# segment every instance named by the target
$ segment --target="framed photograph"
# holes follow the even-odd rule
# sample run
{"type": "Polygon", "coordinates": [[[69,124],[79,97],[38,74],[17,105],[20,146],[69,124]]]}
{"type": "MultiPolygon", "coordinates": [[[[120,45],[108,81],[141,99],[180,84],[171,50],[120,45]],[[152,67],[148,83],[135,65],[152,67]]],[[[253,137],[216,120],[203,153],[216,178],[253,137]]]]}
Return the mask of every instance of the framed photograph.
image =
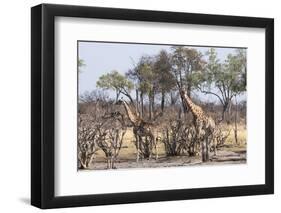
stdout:
{"type": "Polygon", "coordinates": [[[130,203],[269,194],[274,193],[274,20],[269,18],[244,17],[142,10],[43,4],[31,8],[31,78],[32,111],[31,170],[31,204],[40,208],[52,208],[97,205],[130,203]]]}

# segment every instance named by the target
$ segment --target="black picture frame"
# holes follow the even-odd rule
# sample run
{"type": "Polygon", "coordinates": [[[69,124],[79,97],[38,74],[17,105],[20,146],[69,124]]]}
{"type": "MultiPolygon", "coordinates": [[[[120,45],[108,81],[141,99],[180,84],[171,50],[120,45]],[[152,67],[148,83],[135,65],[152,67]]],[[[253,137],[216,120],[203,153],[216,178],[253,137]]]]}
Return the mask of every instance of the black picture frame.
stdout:
{"type": "Polygon", "coordinates": [[[156,11],[121,9],[95,7],[42,4],[31,8],[31,115],[31,204],[43,209],[50,208],[69,207],[114,204],[148,202],[176,200],[206,198],[216,198],[220,197],[270,194],[274,193],[274,20],[269,18],[244,17],[187,13],[156,11]],[[265,164],[265,184],[257,185],[235,186],[231,186],[208,188],[186,189],[121,193],[69,196],[63,196],[57,197],[54,195],[55,183],[54,158],[55,106],[55,83],[54,53],[55,49],[54,42],[54,21],[57,16],[69,17],[92,18],[154,22],[192,24],[260,28],[265,29],[266,35],[265,62],[266,107],[265,164]]]}

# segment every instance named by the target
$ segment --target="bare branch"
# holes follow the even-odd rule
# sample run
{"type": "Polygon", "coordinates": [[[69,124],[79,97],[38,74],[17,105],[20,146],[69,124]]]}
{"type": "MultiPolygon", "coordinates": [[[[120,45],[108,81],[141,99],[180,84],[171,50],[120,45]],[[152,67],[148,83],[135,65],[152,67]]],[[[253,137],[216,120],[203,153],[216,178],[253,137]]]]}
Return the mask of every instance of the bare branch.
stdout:
{"type": "Polygon", "coordinates": [[[224,102],[221,97],[217,94],[213,92],[209,91],[203,90],[199,87],[198,87],[200,91],[201,92],[205,94],[210,94],[216,96],[223,105],[224,103],[224,102]]]}

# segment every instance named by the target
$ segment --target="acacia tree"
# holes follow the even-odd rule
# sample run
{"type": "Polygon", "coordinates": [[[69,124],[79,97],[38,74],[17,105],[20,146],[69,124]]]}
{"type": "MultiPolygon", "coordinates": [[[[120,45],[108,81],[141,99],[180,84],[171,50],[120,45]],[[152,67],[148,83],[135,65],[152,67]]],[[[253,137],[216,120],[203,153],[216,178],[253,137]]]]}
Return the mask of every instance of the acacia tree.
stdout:
{"type": "Polygon", "coordinates": [[[202,93],[213,95],[218,98],[223,107],[221,119],[225,120],[227,109],[230,114],[230,105],[233,98],[238,95],[246,91],[246,54],[245,50],[241,49],[236,50],[235,54],[229,54],[223,64],[217,58],[217,54],[215,49],[211,48],[207,53],[208,58],[208,62],[205,73],[199,77],[201,82],[198,87],[202,93]]]}
{"type": "Polygon", "coordinates": [[[96,84],[97,84],[97,87],[104,89],[110,90],[114,90],[116,94],[116,102],[119,98],[120,94],[122,94],[128,97],[132,104],[133,103],[134,103],[130,93],[134,86],[132,82],[125,76],[114,70],[107,74],[100,76],[100,77],[96,84]]]}
{"type": "Polygon", "coordinates": [[[126,76],[135,82],[136,96],[136,109],[140,115],[142,117],[143,117],[144,111],[144,105],[143,98],[145,91],[146,90],[142,87],[142,83],[143,79],[140,73],[141,73],[141,68],[142,70],[143,63],[141,63],[142,59],[142,57],[139,62],[136,65],[134,61],[134,66],[131,70],[130,68],[126,74],[126,76]],[[140,99],[140,105],[139,102],[139,97],[140,99]],[[140,107],[138,106],[141,105],[140,107]]]}
{"type": "MultiPolygon", "coordinates": [[[[171,69],[178,87],[178,89],[186,89],[187,95],[190,96],[191,92],[192,89],[197,88],[199,83],[201,82],[199,77],[197,76],[201,75],[204,70],[206,63],[201,52],[193,48],[189,48],[182,46],[175,46],[177,47],[172,47],[172,54],[171,61],[172,69],[171,69]]],[[[184,103],[182,100],[183,109],[184,113],[186,113],[188,109],[185,108],[184,103]]]]}
{"type": "Polygon", "coordinates": [[[143,56],[133,70],[128,71],[128,75],[137,80],[138,87],[140,91],[140,95],[142,110],[143,112],[143,96],[144,94],[148,96],[149,118],[152,120],[156,118],[155,113],[155,97],[159,92],[161,95],[161,111],[163,112],[165,104],[165,94],[175,86],[175,82],[171,71],[170,55],[164,50],[161,50],[158,55],[152,56],[143,56]]]}
{"type": "MultiPolygon", "coordinates": [[[[144,96],[147,95],[149,100],[148,104],[149,112],[149,119],[153,119],[154,105],[155,95],[157,87],[157,75],[154,71],[154,61],[153,57],[149,56],[142,56],[139,61],[135,66],[132,70],[131,68],[127,73],[127,76],[136,82],[137,91],[139,91],[140,101],[141,107],[140,114],[143,118],[144,114],[144,96]]],[[[137,94],[137,98],[138,100],[138,96],[137,94]]]]}
{"type": "Polygon", "coordinates": [[[164,111],[165,103],[165,95],[174,88],[176,84],[172,73],[171,70],[172,68],[171,63],[171,59],[170,61],[171,56],[165,50],[161,50],[159,54],[155,57],[154,69],[156,74],[157,79],[158,91],[161,95],[161,109],[162,113],[164,111]]]}
{"type": "Polygon", "coordinates": [[[157,75],[154,71],[154,61],[153,57],[147,57],[147,58],[140,70],[140,74],[141,74],[143,80],[140,85],[141,88],[148,97],[149,102],[148,103],[149,114],[149,118],[151,121],[154,117],[155,105],[155,97],[157,89],[157,75]]]}
{"type": "Polygon", "coordinates": [[[189,96],[191,91],[191,90],[196,87],[199,82],[194,80],[196,80],[193,75],[197,73],[197,72],[201,72],[203,71],[206,64],[206,63],[201,52],[193,48],[188,48],[180,46],[181,47],[172,47],[172,51],[173,50],[171,59],[172,71],[179,87],[182,88],[186,87],[187,93],[189,96]]]}

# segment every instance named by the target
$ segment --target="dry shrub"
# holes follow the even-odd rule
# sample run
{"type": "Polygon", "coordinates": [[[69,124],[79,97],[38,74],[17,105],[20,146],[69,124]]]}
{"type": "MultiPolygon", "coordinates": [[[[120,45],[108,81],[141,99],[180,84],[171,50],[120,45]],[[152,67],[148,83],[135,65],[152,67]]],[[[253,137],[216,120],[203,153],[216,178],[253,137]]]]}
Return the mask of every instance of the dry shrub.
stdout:
{"type": "Polygon", "coordinates": [[[163,144],[164,142],[165,151],[168,157],[169,156],[176,156],[181,155],[186,153],[190,156],[192,156],[196,154],[198,150],[197,136],[196,133],[194,126],[185,122],[179,119],[174,121],[170,121],[168,125],[164,128],[163,127],[162,140],[163,144]]]}
{"type": "Polygon", "coordinates": [[[124,125],[122,116],[114,111],[114,107],[111,103],[100,100],[87,103],[80,103],[80,112],[78,115],[78,168],[86,169],[90,167],[96,157],[97,151],[101,149],[104,152],[108,162],[110,162],[110,168],[113,168],[113,160],[115,160],[119,152],[120,151],[116,151],[121,148],[120,144],[123,137],[125,131],[123,127],[124,125]]]}
{"type": "Polygon", "coordinates": [[[93,119],[87,115],[88,119],[87,119],[82,120],[80,117],[79,119],[78,138],[78,168],[82,168],[86,169],[89,168],[95,157],[97,152],[99,149],[97,143],[100,137],[98,129],[102,126],[100,124],[93,119]]]}
{"type": "Polygon", "coordinates": [[[227,141],[228,137],[230,136],[231,130],[230,128],[226,128],[225,125],[219,124],[218,126],[217,124],[214,134],[214,139],[216,142],[216,146],[217,148],[220,147],[224,146],[226,141],[227,141]]]}
{"type": "Polygon", "coordinates": [[[102,128],[99,129],[99,135],[101,136],[97,142],[98,147],[103,151],[106,157],[107,163],[107,167],[108,169],[112,169],[116,168],[114,164],[115,164],[116,161],[122,147],[124,136],[126,132],[127,128],[124,124],[123,116],[120,118],[118,114],[115,114],[118,116],[114,116],[105,118],[105,122],[102,127],[102,128]]]}

